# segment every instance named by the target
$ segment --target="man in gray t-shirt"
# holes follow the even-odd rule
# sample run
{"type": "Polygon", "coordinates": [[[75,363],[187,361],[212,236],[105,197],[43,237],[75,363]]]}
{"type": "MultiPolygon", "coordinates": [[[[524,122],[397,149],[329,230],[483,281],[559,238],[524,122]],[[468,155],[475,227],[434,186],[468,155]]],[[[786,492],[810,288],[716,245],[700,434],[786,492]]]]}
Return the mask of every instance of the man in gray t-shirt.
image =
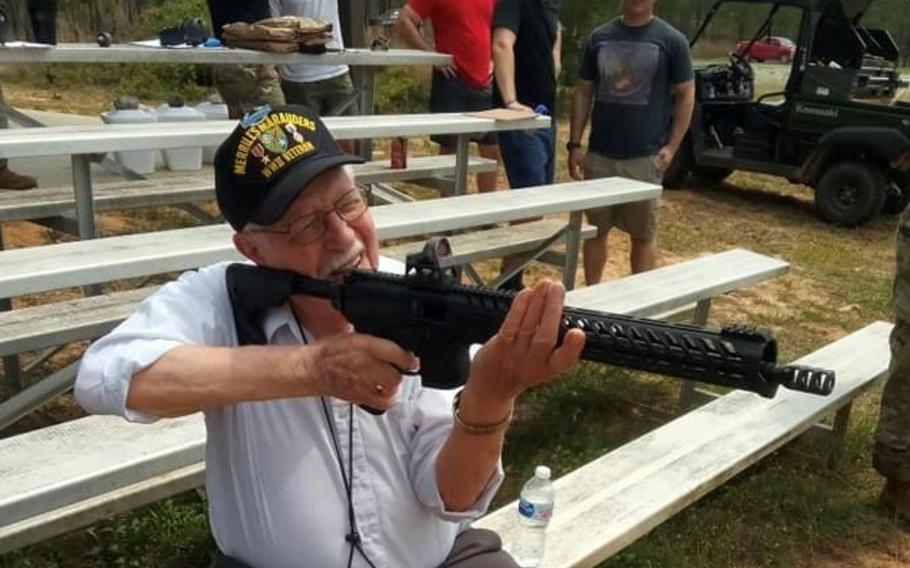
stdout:
{"type": "MultiPolygon", "coordinates": [[[[695,91],[692,67],[687,39],[669,24],[654,15],[655,0],[622,0],[622,16],[594,30],[584,50],[579,79],[574,94],[570,139],[567,144],[570,174],[576,179],[618,176],[658,183],[678,150],[691,121],[695,91]],[[587,156],[581,150],[581,139],[589,119],[592,124],[587,156]]],[[[598,235],[584,244],[584,267],[587,285],[601,281],[607,258],[607,236],[614,225],[630,235],[632,243],[630,259],[633,274],[656,267],[657,253],[656,237],[659,202],[655,200],[609,207],[586,212],[589,221],[598,227],[598,235]]]]}

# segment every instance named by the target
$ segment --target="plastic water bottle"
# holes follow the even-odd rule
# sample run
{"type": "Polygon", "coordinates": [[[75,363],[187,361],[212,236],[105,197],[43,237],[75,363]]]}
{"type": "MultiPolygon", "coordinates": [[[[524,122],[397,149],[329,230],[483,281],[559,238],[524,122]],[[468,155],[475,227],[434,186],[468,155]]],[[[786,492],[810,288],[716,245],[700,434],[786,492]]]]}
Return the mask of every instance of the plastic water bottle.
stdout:
{"type": "Polygon", "coordinates": [[[512,555],[521,568],[535,568],[541,563],[544,554],[546,529],[553,512],[555,493],[554,488],[550,480],[551,474],[550,468],[541,465],[536,467],[534,476],[526,482],[521,491],[518,510],[518,524],[512,548],[512,555]]]}

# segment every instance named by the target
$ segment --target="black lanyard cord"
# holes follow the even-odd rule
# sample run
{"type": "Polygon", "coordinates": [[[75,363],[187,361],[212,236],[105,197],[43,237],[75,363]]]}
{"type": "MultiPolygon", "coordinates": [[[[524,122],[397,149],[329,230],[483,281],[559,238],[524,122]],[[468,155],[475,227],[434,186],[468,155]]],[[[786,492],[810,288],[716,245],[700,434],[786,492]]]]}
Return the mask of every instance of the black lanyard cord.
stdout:
{"type": "Polygon", "coordinates": [[[329,429],[346,494],[348,506],[348,516],[350,533],[345,536],[345,540],[351,543],[351,547],[348,562],[348,568],[352,566],[353,557],[355,548],[371,568],[376,568],[361,546],[362,540],[357,528],[352,496],[353,490],[353,405],[348,405],[349,420],[348,451],[348,470],[351,476],[350,482],[344,468],[333,422],[330,416],[327,403],[325,398],[320,398],[325,418],[329,429]]]}
{"type": "MultiPolygon", "coordinates": [[[[333,420],[330,415],[327,402],[324,397],[320,397],[323,412],[331,437],[337,461],[344,485],[348,507],[348,517],[350,533],[345,535],[345,540],[351,543],[351,547],[347,567],[351,568],[355,549],[358,551],[371,568],[377,568],[364,551],[361,545],[362,540],[357,528],[352,496],[353,488],[353,405],[348,403],[349,423],[348,448],[348,470],[351,476],[350,483],[343,464],[333,420]]],[[[306,334],[295,316],[302,340],[305,345],[309,344],[306,334]]]]}

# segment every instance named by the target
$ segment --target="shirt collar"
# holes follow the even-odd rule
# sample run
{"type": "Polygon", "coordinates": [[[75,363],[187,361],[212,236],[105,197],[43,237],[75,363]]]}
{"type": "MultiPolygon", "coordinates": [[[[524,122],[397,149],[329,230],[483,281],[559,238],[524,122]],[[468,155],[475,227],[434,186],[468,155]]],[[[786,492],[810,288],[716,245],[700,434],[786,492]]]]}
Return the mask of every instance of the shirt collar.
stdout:
{"type": "Polygon", "coordinates": [[[273,344],[279,332],[285,328],[300,344],[305,342],[301,329],[297,322],[289,303],[287,302],[280,307],[269,310],[263,322],[262,327],[267,340],[267,344],[273,344]]]}
{"type": "MultiPolygon", "coordinates": [[[[287,302],[280,307],[269,310],[263,322],[262,327],[266,338],[267,344],[271,345],[276,343],[279,336],[284,330],[291,335],[297,343],[306,343],[312,340],[310,334],[299,325],[291,307],[289,302],[287,302]]],[[[353,325],[349,324],[348,329],[349,333],[354,330],[353,325]]]]}

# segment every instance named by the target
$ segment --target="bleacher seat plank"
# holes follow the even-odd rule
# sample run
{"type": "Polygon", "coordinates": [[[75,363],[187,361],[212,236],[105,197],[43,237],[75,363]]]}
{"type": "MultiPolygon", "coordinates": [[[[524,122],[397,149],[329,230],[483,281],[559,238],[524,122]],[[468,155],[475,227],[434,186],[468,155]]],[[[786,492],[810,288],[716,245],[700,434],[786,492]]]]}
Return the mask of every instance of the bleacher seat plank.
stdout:
{"type": "MultiPolygon", "coordinates": [[[[364,183],[387,183],[401,181],[414,181],[428,178],[454,176],[456,168],[456,155],[437,155],[435,156],[408,157],[406,168],[391,168],[389,160],[374,161],[354,166],[356,181],[364,183]]],[[[497,170],[497,161],[475,156],[468,156],[468,173],[475,173],[493,172],[497,170]]]]}
{"type": "Polygon", "coordinates": [[[0,354],[5,356],[98,337],[108,332],[134,311],[140,302],[155,291],[158,287],[146,287],[137,289],[28,307],[0,313],[0,354]]]}
{"type": "Polygon", "coordinates": [[[42,537],[36,539],[35,534],[41,534],[49,536],[63,534],[124,512],[171,497],[177,494],[197,488],[204,484],[205,470],[205,462],[197,462],[187,466],[169,471],[117,489],[88,498],[70,505],[51,510],[44,514],[28,518],[6,526],[0,526],[0,555],[33,543],[42,537]]]}
{"type": "MultiPolygon", "coordinates": [[[[178,463],[188,442],[203,447],[205,440],[204,426],[200,414],[176,420],[184,427],[196,432],[187,439],[181,429],[181,444],[175,444],[176,457],[166,452],[153,453],[145,457],[148,440],[169,436],[161,431],[169,420],[143,426],[128,425],[118,418],[91,416],[73,422],[81,422],[81,430],[68,430],[74,426],[60,425],[16,436],[17,451],[7,451],[13,439],[0,440],[0,455],[11,456],[0,468],[0,553],[54,534],[50,527],[73,528],[102,517],[108,510],[125,510],[123,501],[131,485],[136,493],[128,495],[136,504],[146,502],[145,492],[168,493],[164,486],[173,486],[175,491],[186,486],[186,480],[171,473],[149,474],[148,471],[161,472],[156,460],[178,463]],[[124,447],[119,454],[96,450],[113,424],[135,433],[136,449],[129,454],[141,454],[139,458],[127,457],[124,447]],[[60,500],[67,494],[54,488],[74,484],[86,500],[85,504],[73,499],[60,500]],[[6,507],[13,507],[21,521],[8,524],[6,507]],[[76,472],[59,464],[70,464],[70,453],[84,457],[74,461],[76,472]],[[22,452],[21,447],[30,447],[42,456],[34,459],[22,452]],[[66,440],[78,432],[79,441],[68,444],[56,440],[66,440]],[[109,499],[103,494],[88,496],[95,490],[111,492],[109,499]],[[96,470],[107,481],[95,482],[93,474],[96,470]],[[46,455],[43,444],[46,440],[54,441],[46,455]],[[41,496],[45,489],[53,494],[48,501],[41,496]],[[94,466],[90,467],[85,460],[90,455],[94,466]],[[122,486],[113,485],[110,480],[117,480],[122,486]],[[97,512],[92,517],[87,508],[97,512]],[[49,510],[48,503],[56,504],[49,510]]],[[[582,295],[588,288],[567,293],[567,304],[582,308],[607,309],[633,315],[642,315],[657,305],[673,307],[673,298],[680,294],[679,305],[699,299],[692,289],[698,282],[712,294],[728,292],[745,281],[742,266],[735,270],[725,270],[719,265],[716,270],[704,271],[711,279],[677,278],[675,273],[689,274],[691,264],[702,267],[713,258],[719,263],[728,262],[735,257],[723,253],[633,276],[641,293],[629,298],[613,291],[627,289],[623,279],[603,283],[595,287],[595,292],[582,295]],[[679,280],[689,283],[683,291],[677,289],[679,280]],[[624,298],[614,304],[609,300],[615,297],[624,298]]],[[[754,255],[757,272],[768,277],[779,273],[779,259],[767,264],[775,267],[772,271],[754,255]]],[[[190,468],[187,475],[199,476],[199,472],[190,468]]]]}
{"type": "MultiPolygon", "coordinates": [[[[452,258],[459,265],[479,261],[510,254],[516,254],[530,250],[543,240],[551,236],[566,226],[566,220],[550,218],[532,222],[454,235],[447,237],[452,247],[452,258]]],[[[382,249],[380,253],[405,262],[407,254],[420,250],[421,243],[405,243],[382,249]]],[[[581,231],[581,239],[585,240],[596,235],[596,227],[584,224],[581,231]]]]}
{"type": "MultiPolygon", "coordinates": [[[[181,204],[211,200],[215,198],[211,172],[196,175],[157,177],[145,180],[104,182],[93,184],[93,203],[96,211],[104,211],[181,204]]],[[[74,193],[72,187],[53,187],[22,191],[0,191],[0,222],[50,217],[73,213],[75,209],[74,193]]],[[[357,181],[364,183],[385,183],[397,181],[413,181],[433,177],[450,176],[455,174],[456,159],[454,155],[410,157],[406,169],[392,169],[387,160],[370,162],[353,166],[357,181]]],[[[468,162],[468,171],[472,173],[495,171],[497,166],[494,160],[471,156],[468,162]]]]}
{"type": "MultiPolygon", "coordinates": [[[[0,298],[120,279],[194,268],[220,261],[239,259],[239,254],[232,245],[232,229],[226,224],[221,224],[157,232],[110,237],[76,242],[0,251],[0,298]]],[[[605,178],[505,192],[496,192],[381,206],[372,209],[380,240],[404,238],[536,217],[658,197],[662,189],[652,184],[619,178],[605,178]]]]}
{"type": "MultiPolygon", "coordinates": [[[[96,338],[111,330],[131,313],[139,302],[153,292],[156,288],[140,289],[35,306],[0,313],[0,327],[4,332],[0,337],[0,356],[41,349],[70,342],[96,338]]],[[[558,219],[547,219],[520,225],[462,234],[450,237],[458,263],[471,262],[527,250],[565,226],[565,222],[558,219]]],[[[403,260],[407,253],[418,250],[421,243],[409,243],[381,249],[382,254],[403,260]]],[[[597,229],[584,225],[581,238],[593,236],[597,229]]]]}
{"type": "Polygon", "coordinates": [[[662,267],[648,272],[632,275],[612,281],[609,294],[604,294],[596,287],[581,288],[571,293],[572,305],[616,313],[633,313],[640,317],[651,317],[702,300],[718,296],[740,288],[782,275],[789,269],[789,262],[743,249],[733,249],[684,262],[685,270],[678,269],[678,264],[662,267]],[[666,289],[671,289],[675,292],[670,296],[659,292],[666,289]]]}
{"type": "Polygon", "coordinates": [[[162,420],[152,425],[129,423],[116,416],[93,416],[66,422],[2,440],[4,460],[0,460],[0,477],[3,487],[15,482],[18,492],[4,491],[0,499],[3,523],[11,524],[34,515],[35,511],[49,511],[133,483],[139,478],[152,477],[204,460],[205,425],[202,415],[197,414],[177,419],[162,420]],[[73,444],[77,439],[92,446],[92,452],[84,451],[83,444],[73,444]]]}
{"type": "MultiPolygon", "coordinates": [[[[745,469],[779,448],[832,412],[847,404],[887,370],[889,359],[888,336],[892,326],[884,322],[876,322],[801,359],[797,363],[833,369],[838,376],[835,391],[827,398],[781,389],[774,399],[766,399],[752,393],[735,391],[682,416],[556,480],[556,507],[547,535],[548,545],[542,568],[558,568],[595,565],[617,552],[745,469]]],[[[479,520],[474,526],[495,530],[501,535],[507,549],[511,544],[518,502],[513,502],[479,520]]]]}
{"type": "MultiPolygon", "coordinates": [[[[150,206],[159,206],[202,201],[214,198],[211,175],[188,176],[161,177],[143,180],[128,180],[95,183],[93,187],[94,202],[96,211],[100,211],[150,206]]],[[[51,187],[22,191],[0,191],[0,222],[41,218],[73,213],[75,206],[73,189],[69,187],[51,187]]]]}
{"type": "MultiPolygon", "coordinates": [[[[192,148],[219,145],[237,126],[236,120],[209,120],[194,122],[136,124],[82,125],[3,130],[0,134],[0,158],[32,157],[54,155],[93,154],[140,150],[192,148]]],[[[435,113],[425,114],[370,115],[335,117],[324,117],[323,121],[336,140],[399,137],[407,137],[440,134],[456,135],[517,130],[530,130],[550,127],[551,118],[543,116],[513,121],[505,121],[469,116],[462,113],[435,113]]]]}

